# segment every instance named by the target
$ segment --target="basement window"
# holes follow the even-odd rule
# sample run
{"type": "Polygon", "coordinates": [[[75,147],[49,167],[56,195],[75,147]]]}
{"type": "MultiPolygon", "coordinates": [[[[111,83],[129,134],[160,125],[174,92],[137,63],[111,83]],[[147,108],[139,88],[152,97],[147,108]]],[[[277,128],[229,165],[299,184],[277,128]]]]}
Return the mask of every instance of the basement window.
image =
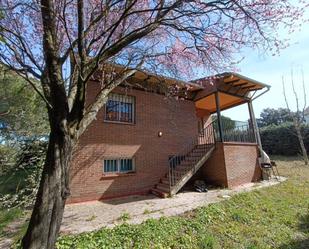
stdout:
{"type": "Polygon", "coordinates": [[[134,123],[135,115],[135,100],[133,96],[124,95],[120,94],[113,93],[109,94],[107,104],[106,102],[105,108],[104,121],[110,122],[129,123],[134,123]]]}
{"type": "Polygon", "coordinates": [[[133,172],[134,170],[134,160],[131,158],[121,158],[117,159],[104,159],[103,165],[103,169],[104,173],[126,173],[133,172]]]}

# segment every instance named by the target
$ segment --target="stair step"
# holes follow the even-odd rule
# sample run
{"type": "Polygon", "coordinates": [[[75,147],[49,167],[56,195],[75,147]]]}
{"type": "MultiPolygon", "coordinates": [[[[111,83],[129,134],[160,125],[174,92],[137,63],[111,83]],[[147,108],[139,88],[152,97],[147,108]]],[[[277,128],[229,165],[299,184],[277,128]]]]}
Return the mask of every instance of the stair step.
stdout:
{"type": "Polygon", "coordinates": [[[171,195],[169,193],[163,192],[155,188],[153,188],[149,191],[151,191],[151,193],[161,198],[167,198],[171,195]]]}
{"type": "Polygon", "coordinates": [[[193,151],[197,151],[201,152],[205,151],[204,152],[208,150],[213,146],[211,145],[201,145],[197,146],[197,147],[193,149],[193,151]]]}
{"type": "Polygon", "coordinates": [[[191,165],[187,164],[189,165],[179,165],[179,166],[175,168],[174,173],[175,171],[178,172],[186,172],[190,170],[194,167],[194,164],[189,164],[191,165]]]}
{"type": "Polygon", "coordinates": [[[190,156],[192,157],[188,157],[179,164],[186,162],[193,162],[199,160],[199,158],[202,158],[200,156],[196,157],[190,156]]]}
{"type": "Polygon", "coordinates": [[[169,184],[159,183],[158,183],[156,187],[156,189],[157,189],[164,192],[169,193],[170,189],[170,188],[169,184]]]}
{"type": "Polygon", "coordinates": [[[191,164],[191,165],[198,161],[200,161],[198,160],[202,157],[197,157],[199,158],[189,158],[183,161],[182,162],[180,165],[183,164],[191,164]]]}
{"type": "Polygon", "coordinates": [[[161,183],[168,185],[169,185],[169,179],[167,178],[163,178],[162,180],[161,178],[161,183]]]}
{"type": "Polygon", "coordinates": [[[181,161],[179,165],[175,166],[171,172],[167,172],[164,177],[160,179],[160,182],[150,191],[154,194],[160,197],[165,198],[177,193],[184,185],[208,159],[215,148],[214,144],[207,144],[203,145],[198,145],[190,152],[185,156],[184,160],[181,161]],[[171,185],[170,185],[170,175],[171,177],[171,185]]]}

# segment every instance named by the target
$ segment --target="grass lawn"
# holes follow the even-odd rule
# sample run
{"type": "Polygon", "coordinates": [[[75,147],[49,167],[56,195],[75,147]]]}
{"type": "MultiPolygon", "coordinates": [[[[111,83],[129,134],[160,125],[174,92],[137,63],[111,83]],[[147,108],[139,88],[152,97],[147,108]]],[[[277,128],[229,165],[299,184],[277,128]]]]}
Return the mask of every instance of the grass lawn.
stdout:
{"type": "Polygon", "coordinates": [[[293,159],[275,158],[281,174],[290,177],[287,181],[275,186],[237,195],[228,200],[201,208],[177,217],[163,218],[156,220],[151,219],[139,225],[132,225],[124,224],[111,229],[102,229],[98,231],[74,236],[65,236],[59,239],[57,249],[74,248],[148,248],[236,248],[258,249],[277,248],[309,249],[309,166],[305,167],[302,163],[293,159]]]}
{"type": "MultiPolygon", "coordinates": [[[[163,218],[156,220],[151,219],[139,225],[124,224],[111,229],[102,229],[98,231],[74,236],[64,236],[58,239],[57,249],[76,248],[84,249],[91,248],[164,248],[214,248],[257,249],[278,248],[309,249],[309,166],[305,167],[302,163],[294,158],[282,158],[273,158],[277,161],[280,174],[288,177],[287,181],[275,186],[237,195],[227,200],[198,209],[177,217],[163,218]]],[[[6,235],[3,230],[9,223],[24,215],[21,209],[0,210],[0,238],[6,235]]],[[[11,185],[1,186],[4,179],[0,179],[0,191],[8,192],[16,188],[20,178],[17,175],[16,179],[10,179],[11,185]]],[[[14,240],[20,239],[28,224],[24,224],[17,233],[13,235],[14,240]]]]}
{"type": "MultiPolygon", "coordinates": [[[[26,175],[27,174],[23,171],[18,171],[14,173],[15,174],[10,173],[3,175],[0,176],[0,195],[3,195],[10,194],[14,193],[20,189],[25,185],[24,179],[26,175]]],[[[24,213],[22,209],[18,208],[5,209],[2,207],[0,202],[0,240],[2,236],[3,237],[7,236],[7,235],[4,231],[5,227],[13,221],[22,217],[24,213]]],[[[18,236],[21,236],[19,232],[15,235],[18,239],[18,236]]]]}
{"type": "Polygon", "coordinates": [[[14,220],[21,217],[23,213],[24,212],[20,209],[16,208],[8,210],[0,209],[0,238],[4,236],[5,236],[4,229],[6,226],[14,220]]]}

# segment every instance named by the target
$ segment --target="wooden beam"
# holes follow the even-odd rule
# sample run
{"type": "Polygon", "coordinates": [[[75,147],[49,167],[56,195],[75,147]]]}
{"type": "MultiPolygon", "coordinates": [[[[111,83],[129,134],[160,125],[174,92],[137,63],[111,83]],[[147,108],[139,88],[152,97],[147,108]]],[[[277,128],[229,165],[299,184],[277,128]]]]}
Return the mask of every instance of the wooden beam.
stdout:
{"type": "Polygon", "coordinates": [[[254,86],[256,85],[252,85],[250,86],[242,87],[242,89],[248,89],[256,87],[254,86]]]}
{"type": "Polygon", "coordinates": [[[232,84],[236,83],[240,81],[240,79],[235,79],[237,80],[227,81],[222,81],[227,84],[232,84]]]}
{"type": "Polygon", "coordinates": [[[239,88],[242,89],[240,87],[248,84],[248,82],[245,82],[240,84],[234,85],[234,84],[230,86],[227,90],[227,91],[231,91],[230,90],[237,87],[238,90],[239,88]]]}

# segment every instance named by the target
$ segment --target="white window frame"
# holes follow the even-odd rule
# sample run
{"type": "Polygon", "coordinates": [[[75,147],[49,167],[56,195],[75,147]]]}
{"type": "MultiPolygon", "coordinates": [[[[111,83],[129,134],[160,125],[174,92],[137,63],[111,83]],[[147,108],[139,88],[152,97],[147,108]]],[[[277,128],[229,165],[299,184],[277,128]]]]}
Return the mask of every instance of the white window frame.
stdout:
{"type": "Polygon", "coordinates": [[[115,93],[111,93],[108,95],[108,99],[105,105],[104,110],[104,122],[111,123],[131,124],[135,124],[135,106],[136,102],[135,100],[135,96],[128,95],[124,94],[115,93]],[[111,120],[107,119],[107,103],[109,100],[120,101],[118,102],[128,103],[132,104],[132,111],[131,109],[132,120],[128,122],[126,121],[121,121],[121,120],[120,116],[122,112],[118,112],[117,115],[119,120],[111,120]]]}
{"type": "Polygon", "coordinates": [[[126,157],[117,158],[111,157],[113,158],[104,158],[103,161],[103,173],[106,174],[122,174],[131,173],[135,172],[135,158],[133,157],[134,158],[126,157]],[[105,172],[105,160],[116,160],[117,170],[118,171],[109,172],[105,172]],[[120,171],[121,161],[122,160],[132,160],[132,170],[126,171],[120,171]]]}

